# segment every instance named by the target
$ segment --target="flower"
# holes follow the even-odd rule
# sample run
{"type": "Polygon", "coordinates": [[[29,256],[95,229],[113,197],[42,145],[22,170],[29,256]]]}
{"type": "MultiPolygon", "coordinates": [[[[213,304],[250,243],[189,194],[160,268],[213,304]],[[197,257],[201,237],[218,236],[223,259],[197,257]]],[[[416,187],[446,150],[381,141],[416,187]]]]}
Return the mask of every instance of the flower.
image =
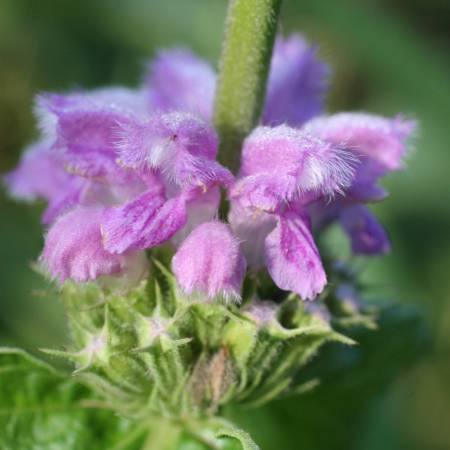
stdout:
{"type": "Polygon", "coordinates": [[[207,120],[212,118],[214,95],[216,83],[216,76],[211,66],[187,49],[174,49],[159,53],[155,59],[149,66],[148,73],[144,84],[148,87],[148,96],[151,108],[162,112],[179,111],[192,112],[207,120]]]}
{"type": "Polygon", "coordinates": [[[219,296],[225,299],[236,301],[240,300],[240,291],[246,267],[246,263],[239,246],[239,242],[231,231],[228,225],[215,221],[201,224],[193,230],[180,246],[172,259],[172,269],[181,287],[186,294],[191,295],[199,291],[206,294],[208,298],[213,299],[219,296]]]}
{"type": "Polygon", "coordinates": [[[253,299],[254,300],[245,306],[244,310],[244,314],[248,317],[258,326],[262,328],[275,324],[277,324],[277,316],[279,312],[279,306],[273,302],[269,300],[265,300],[253,299]]]}
{"type": "Polygon", "coordinates": [[[338,221],[350,238],[353,253],[370,255],[384,253],[390,250],[390,244],[387,234],[367,207],[361,204],[381,200],[387,195],[386,191],[377,184],[378,180],[392,171],[400,170],[404,165],[403,160],[408,148],[406,144],[416,129],[415,122],[398,116],[391,119],[364,113],[341,113],[326,117],[318,117],[305,124],[303,128],[307,132],[317,136],[331,143],[345,148],[359,158],[359,164],[350,186],[345,190],[345,195],[337,198],[332,202],[320,201],[312,207],[315,218],[322,226],[333,221],[338,221]]]}
{"type": "Polygon", "coordinates": [[[276,285],[281,289],[298,293],[303,299],[310,300],[315,298],[323,289],[326,283],[326,277],[317,247],[312,236],[308,218],[292,212],[287,212],[278,219],[277,227],[267,237],[265,243],[265,249],[266,263],[270,274],[276,285]]]}
{"type": "MultiPolygon", "coordinates": [[[[282,125],[277,127],[259,127],[247,138],[243,145],[240,178],[230,190],[231,201],[238,203],[241,208],[261,214],[275,216],[276,227],[271,231],[259,220],[261,228],[257,242],[264,240],[264,258],[269,273],[277,286],[281,289],[295,292],[305,299],[312,299],[323,290],[326,283],[326,277],[317,247],[314,242],[307,207],[313,200],[341,191],[350,185],[354,170],[353,165],[354,161],[348,152],[312,135],[306,134],[299,130],[282,125]]],[[[232,224],[236,217],[235,210],[229,217],[232,224]]],[[[234,226],[238,233],[244,227],[234,226]]],[[[250,237],[241,235],[241,240],[250,237]]]]}
{"type": "MultiPolygon", "coordinates": [[[[51,274],[61,282],[71,279],[77,282],[84,282],[106,275],[120,274],[126,271],[127,266],[133,266],[134,261],[139,259],[139,254],[131,254],[115,255],[108,252],[103,248],[100,230],[100,222],[102,215],[102,209],[95,207],[78,207],[59,217],[47,234],[41,259],[48,268],[51,274]]],[[[142,267],[142,272],[146,271],[144,261],[142,267]]]]}
{"type": "Polygon", "coordinates": [[[28,200],[43,199],[49,203],[42,219],[48,230],[41,259],[53,277],[62,282],[68,279],[81,283],[107,277],[124,278],[137,281],[145,275],[145,251],[164,244],[171,245],[173,272],[182,291],[189,297],[239,301],[247,264],[253,273],[265,269],[280,290],[294,292],[305,300],[312,300],[322,292],[327,282],[326,272],[314,236],[330,223],[339,222],[349,237],[353,253],[376,254],[388,251],[390,246],[386,233],[365,204],[385,198],[386,192],[377,184],[384,175],[402,168],[408,140],[415,130],[415,123],[398,115],[392,119],[363,113],[341,113],[329,116],[323,114],[323,103],[329,70],[300,34],[276,40],[261,123],[248,135],[242,146],[240,170],[236,177],[217,161],[219,139],[212,123],[216,74],[209,64],[185,48],[160,52],[151,64],[141,86],[134,90],[118,87],[60,94],[44,94],[37,97],[35,110],[42,134],[40,140],[28,148],[18,168],[4,178],[13,196],[28,200]],[[227,222],[218,220],[220,189],[225,190],[228,210],[227,222]]]}
{"type": "Polygon", "coordinates": [[[289,38],[277,37],[272,58],[266,100],[263,115],[263,124],[272,125],[287,124],[291,126],[300,126],[306,121],[322,112],[326,89],[329,70],[328,66],[317,57],[315,48],[310,46],[300,34],[293,34],[289,38]]]}

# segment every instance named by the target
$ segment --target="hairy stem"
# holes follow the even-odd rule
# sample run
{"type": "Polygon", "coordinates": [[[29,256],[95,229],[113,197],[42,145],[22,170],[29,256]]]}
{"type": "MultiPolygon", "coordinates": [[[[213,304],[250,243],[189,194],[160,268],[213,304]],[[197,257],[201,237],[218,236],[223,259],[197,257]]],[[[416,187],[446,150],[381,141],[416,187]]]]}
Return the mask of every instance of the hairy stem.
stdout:
{"type": "Polygon", "coordinates": [[[219,133],[221,141],[219,156],[220,161],[234,171],[238,168],[240,146],[243,139],[257,122],[261,114],[263,105],[269,68],[279,12],[282,0],[230,0],[225,29],[225,35],[220,65],[215,107],[215,124],[219,133]]]}

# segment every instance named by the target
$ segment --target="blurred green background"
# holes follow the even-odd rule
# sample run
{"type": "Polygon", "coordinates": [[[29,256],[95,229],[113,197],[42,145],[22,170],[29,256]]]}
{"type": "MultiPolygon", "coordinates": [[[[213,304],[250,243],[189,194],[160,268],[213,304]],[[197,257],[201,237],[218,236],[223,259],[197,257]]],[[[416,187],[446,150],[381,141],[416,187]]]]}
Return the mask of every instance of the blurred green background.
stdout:
{"type": "MultiPolygon", "coordinates": [[[[301,30],[319,46],[321,55],[333,66],[332,88],[328,105],[330,110],[367,110],[387,115],[402,111],[417,118],[421,124],[416,151],[409,157],[408,170],[386,180],[385,185],[391,192],[391,198],[374,208],[392,235],[394,251],[391,255],[364,263],[363,275],[375,296],[422,304],[429,318],[433,342],[425,356],[377,401],[359,424],[341,422],[343,426],[354,428],[354,439],[345,447],[366,450],[442,450],[450,448],[450,137],[448,122],[450,115],[450,2],[443,0],[285,0],[281,20],[282,31],[301,30]]],[[[216,64],[220,49],[226,5],[225,0],[2,0],[0,8],[0,173],[9,170],[17,163],[22,147],[36,136],[32,113],[32,100],[35,93],[44,90],[62,90],[116,83],[134,85],[139,82],[145,63],[158,48],[179,45],[189,46],[216,64]]],[[[64,318],[57,303],[45,297],[46,282],[32,271],[31,262],[38,256],[42,243],[42,230],[39,223],[40,207],[10,202],[2,189],[0,198],[0,343],[35,348],[61,342],[64,330],[64,318]]],[[[291,427],[296,427],[296,410],[293,406],[289,411],[291,427]]],[[[338,448],[329,435],[329,450],[338,448]]],[[[326,417],[326,398],[323,406],[326,417]]],[[[300,411],[301,397],[297,402],[300,411]]]]}

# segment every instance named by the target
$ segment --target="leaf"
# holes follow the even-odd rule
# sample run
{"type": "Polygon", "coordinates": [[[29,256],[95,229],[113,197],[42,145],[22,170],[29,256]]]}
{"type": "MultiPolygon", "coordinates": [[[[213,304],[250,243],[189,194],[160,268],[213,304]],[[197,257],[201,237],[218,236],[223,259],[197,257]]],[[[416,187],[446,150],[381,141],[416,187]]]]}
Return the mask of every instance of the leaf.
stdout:
{"type": "Polygon", "coordinates": [[[123,450],[139,449],[144,430],[139,434],[139,428],[129,421],[118,417],[98,401],[85,386],[41,361],[19,349],[9,348],[0,348],[0,449],[5,450],[83,450],[87,449],[104,450],[115,448],[123,450]],[[123,441],[124,445],[119,444],[123,441]]]}
{"type": "Polygon", "coordinates": [[[238,442],[243,450],[260,450],[260,448],[252,439],[248,433],[238,428],[231,423],[223,419],[216,419],[216,422],[220,427],[216,433],[216,438],[230,438],[238,442]]]}
{"type": "Polygon", "coordinates": [[[133,421],[119,417],[105,404],[98,400],[86,386],[73,378],[19,349],[0,347],[0,450],[139,450],[143,449],[168,450],[217,450],[254,450],[258,449],[247,434],[222,420],[212,425],[205,423],[194,433],[182,429],[180,425],[162,418],[148,417],[142,421],[133,421]]]}

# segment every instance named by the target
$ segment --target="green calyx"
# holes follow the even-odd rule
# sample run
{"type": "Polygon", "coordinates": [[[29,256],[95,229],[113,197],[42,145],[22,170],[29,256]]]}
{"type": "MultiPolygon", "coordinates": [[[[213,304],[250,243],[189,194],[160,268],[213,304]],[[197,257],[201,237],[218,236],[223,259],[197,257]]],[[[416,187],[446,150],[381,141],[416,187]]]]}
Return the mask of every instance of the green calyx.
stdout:
{"type": "Polygon", "coordinates": [[[184,417],[197,418],[217,415],[222,406],[236,404],[258,406],[272,399],[300,389],[296,376],[323,344],[329,341],[352,342],[319,318],[306,312],[301,301],[293,295],[278,304],[271,302],[271,313],[258,316],[259,301],[245,297],[241,306],[209,303],[187,298],[178,291],[172,274],[160,263],[155,260],[152,277],[125,295],[108,292],[94,284],[83,286],[65,284],[62,295],[66,305],[74,343],[68,351],[46,351],[51,354],[67,358],[75,364],[75,375],[87,383],[126,417],[144,417],[150,414],[174,418],[184,417]]]}
{"type": "MultiPolygon", "coordinates": [[[[79,371],[71,376],[15,348],[0,348],[0,448],[44,450],[53,449],[139,450],[255,450],[259,448],[248,434],[217,415],[206,413],[196,417],[191,415],[152,413],[156,406],[156,395],[151,399],[138,395],[159,382],[151,381],[150,372],[143,386],[130,384],[133,366],[126,367],[126,358],[118,365],[116,359],[122,355],[110,353],[117,349],[117,342],[113,338],[105,353],[94,354],[87,368],[78,351],[63,354],[76,362],[79,371]]],[[[342,415],[355,422],[363,415],[389,384],[429,350],[429,333],[420,311],[415,308],[377,303],[379,329],[375,332],[362,325],[361,317],[346,331],[358,342],[358,346],[345,346],[338,342],[329,344],[305,367],[308,352],[300,352],[298,341],[291,341],[303,357],[295,363],[291,360],[277,366],[273,354],[262,359],[263,347],[251,349],[256,336],[252,334],[251,322],[247,320],[243,340],[237,322],[229,321],[223,340],[233,352],[212,351],[214,363],[196,365],[201,368],[215,368],[212,372],[197,369],[195,378],[201,387],[210,380],[208,373],[223,374],[224,361],[230,361],[234,377],[242,373],[232,365],[247,366],[248,378],[235,379],[246,389],[236,388],[235,392],[253,391],[252,397],[263,403],[268,400],[256,386],[265,386],[270,393],[269,379],[275,379],[290,366],[292,376],[286,384],[281,384],[276,397],[287,392],[298,394],[315,388],[318,379],[323,381],[311,394],[284,400],[253,413],[239,408],[227,408],[219,412],[247,429],[264,448],[295,448],[299,440],[326,448],[321,443],[320,434],[332,434],[340,447],[351,441],[355,430],[351,427],[336,427],[336,417],[342,415]],[[263,430],[249,418],[254,414],[283,415],[283,408],[290,408],[296,428],[269,428],[271,438],[267,441],[267,429],[263,430]],[[264,375],[252,384],[251,362],[267,361],[267,368],[260,368],[264,375]],[[328,412],[324,416],[323,404],[328,412]]],[[[285,333],[303,336],[303,346],[309,346],[315,337],[307,335],[312,329],[298,333],[300,327],[316,326],[298,305],[298,301],[292,298],[286,300],[275,321],[269,320],[257,332],[276,336],[285,333]]],[[[88,311],[98,310],[99,301],[114,305],[113,296],[95,297],[101,292],[94,289],[77,292],[67,285],[64,294],[69,307],[77,310],[70,313],[73,323],[83,323],[81,327],[74,325],[73,330],[83,344],[84,328],[89,328],[86,338],[91,337],[90,320],[96,321],[95,315],[87,315],[88,311]]],[[[284,339],[284,357],[289,353],[290,341],[284,339]]],[[[138,300],[130,310],[141,309],[148,300],[138,307],[138,300]]],[[[243,402],[236,396],[228,400],[236,404],[243,402]]],[[[226,377],[216,376],[216,387],[226,377]]],[[[194,378],[194,370],[187,368],[185,372],[194,378]]],[[[134,359],[137,353],[121,354],[134,359]]],[[[187,390],[192,390],[187,382],[181,385],[187,390]]],[[[132,293],[121,301],[131,301],[132,293]]],[[[227,405],[227,398],[221,396],[223,405],[227,405]]],[[[199,341],[204,344],[208,331],[199,341]]],[[[341,311],[339,323],[346,313],[341,311]]],[[[242,312],[243,319],[248,319],[247,313],[242,312]]]]}

